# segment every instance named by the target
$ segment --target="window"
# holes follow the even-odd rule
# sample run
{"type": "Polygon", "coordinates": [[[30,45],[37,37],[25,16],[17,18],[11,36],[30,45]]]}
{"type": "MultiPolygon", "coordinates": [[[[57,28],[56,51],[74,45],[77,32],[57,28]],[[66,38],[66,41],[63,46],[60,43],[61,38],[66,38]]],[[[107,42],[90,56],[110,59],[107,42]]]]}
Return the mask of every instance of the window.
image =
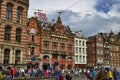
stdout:
{"type": "Polygon", "coordinates": [[[78,62],[78,55],[76,55],[76,62],[78,62]]]}
{"type": "Polygon", "coordinates": [[[86,45],[85,44],[83,40],[82,42],[82,46],[86,45]]]}
{"type": "Polygon", "coordinates": [[[101,49],[97,49],[97,54],[103,54],[103,50],[101,49]]]}
{"type": "Polygon", "coordinates": [[[83,48],[83,54],[85,54],[85,48],[83,48]]]}
{"type": "Polygon", "coordinates": [[[58,47],[58,43],[57,42],[53,42],[52,44],[52,48],[53,50],[57,50],[58,47]]]}
{"type": "Polygon", "coordinates": [[[19,64],[20,62],[20,52],[21,54],[20,50],[16,50],[15,57],[15,64],[19,64]]]}
{"type": "Polygon", "coordinates": [[[4,64],[9,64],[10,54],[10,50],[9,49],[5,49],[4,52],[4,64]]]}
{"type": "Polygon", "coordinates": [[[16,40],[17,42],[21,42],[21,29],[16,29],[16,40]]]}
{"type": "Polygon", "coordinates": [[[12,20],[12,4],[9,3],[5,6],[7,7],[6,10],[6,19],[8,20],[12,20]]]}
{"type": "Polygon", "coordinates": [[[79,53],[81,53],[81,48],[79,48],[79,53]]]}
{"type": "Polygon", "coordinates": [[[78,52],[78,48],[77,46],[75,51],[76,51],[77,54],[78,52]]]}
{"type": "Polygon", "coordinates": [[[79,56],[79,61],[81,64],[82,59],[81,61],[81,56],[79,56]]]}
{"type": "Polygon", "coordinates": [[[83,56],[83,61],[85,64],[85,56],[83,56]]]}
{"type": "Polygon", "coordinates": [[[69,43],[67,48],[69,49],[67,49],[69,53],[70,52],[71,54],[72,50],[72,45],[70,44],[69,43]]]}
{"type": "Polygon", "coordinates": [[[79,46],[81,46],[81,41],[79,41],[79,46]]]}
{"type": "Polygon", "coordinates": [[[44,41],[44,45],[43,43],[44,49],[47,49],[48,51],[49,47],[49,41],[44,41]]]}
{"type": "Polygon", "coordinates": [[[10,41],[11,33],[10,35],[11,29],[9,26],[6,26],[5,29],[5,33],[4,40],[9,41],[10,41]]]}
{"type": "Polygon", "coordinates": [[[78,45],[78,41],[77,39],[75,43],[76,45],[77,47],[78,45]]]}
{"type": "Polygon", "coordinates": [[[35,49],[33,46],[31,49],[31,55],[34,55],[35,49]]]}
{"type": "Polygon", "coordinates": [[[63,43],[61,43],[60,48],[61,51],[65,51],[65,44],[63,43]]]}
{"type": "Polygon", "coordinates": [[[35,42],[35,35],[31,35],[31,42],[35,42]]]}
{"type": "Polygon", "coordinates": [[[18,23],[22,23],[22,14],[23,10],[22,7],[18,7],[17,10],[17,21],[18,23]]]}

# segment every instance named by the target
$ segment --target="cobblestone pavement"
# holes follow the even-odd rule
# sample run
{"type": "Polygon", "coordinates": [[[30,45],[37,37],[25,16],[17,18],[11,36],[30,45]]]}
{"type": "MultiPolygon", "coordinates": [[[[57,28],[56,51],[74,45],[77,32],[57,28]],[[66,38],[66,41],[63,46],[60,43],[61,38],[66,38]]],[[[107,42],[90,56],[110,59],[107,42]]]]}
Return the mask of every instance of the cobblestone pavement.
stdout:
{"type": "Polygon", "coordinates": [[[71,79],[74,80],[87,80],[87,79],[86,75],[83,74],[79,76],[75,76],[71,79]]]}

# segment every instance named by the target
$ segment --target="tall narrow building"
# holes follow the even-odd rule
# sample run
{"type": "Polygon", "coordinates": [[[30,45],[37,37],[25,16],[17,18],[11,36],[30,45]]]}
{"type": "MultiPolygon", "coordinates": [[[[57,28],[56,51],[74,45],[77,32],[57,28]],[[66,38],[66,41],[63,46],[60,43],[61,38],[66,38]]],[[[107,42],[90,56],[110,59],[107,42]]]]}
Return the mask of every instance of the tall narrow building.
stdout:
{"type": "Polygon", "coordinates": [[[104,39],[102,35],[100,34],[102,33],[99,33],[96,35],[88,38],[87,43],[87,66],[90,67],[95,67],[100,68],[104,66],[104,39]]]}
{"type": "Polygon", "coordinates": [[[27,29],[27,15],[29,4],[29,0],[0,0],[0,64],[23,64],[25,59],[26,48],[27,34],[26,27],[27,29]]]}
{"type": "Polygon", "coordinates": [[[82,72],[85,72],[86,70],[87,59],[87,55],[86,48],[87,48],[86,43],[87,39],[84,37],[83,36],[81,31],[79,31],[75,32],[76,35],[74,39],[75,45],[74,43],[75,47],[74,49],[76,49],[74,51],[75,55],[74,60],[75,58],[75,62],[74,65],[75,63],[75,68],[82,72]]]}

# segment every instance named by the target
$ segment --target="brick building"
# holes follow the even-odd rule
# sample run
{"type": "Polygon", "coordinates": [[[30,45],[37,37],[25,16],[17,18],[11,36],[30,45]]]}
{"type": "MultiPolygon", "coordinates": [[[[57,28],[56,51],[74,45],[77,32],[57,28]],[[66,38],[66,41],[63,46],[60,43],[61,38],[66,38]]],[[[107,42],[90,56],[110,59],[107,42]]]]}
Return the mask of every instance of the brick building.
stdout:
{"type": "Polygon", "coordinates": [[[24,63],[26,51],[26,46],[27,34],[26,30],[27,26],[26,23],[27,25],[27,15],[29,4],[29,0],[0,0],[0,64],[20,64],[24,63]]]}
{"type": "Polygon", "coordinates": [[[87,65],[91,67],[99,67],[103,66],[104,60],[104,46],[103,48],[104,44],[104,40],[101,34],[99,33],[96,35],[88,38],[87,45],[87,65]]]}
{"type": "Polygon", "coordinates": [[[108,36],[107,39],[108,39],[107,42],[108,40],[109,52],[109,65],[112,67],[120,68],[120,32],[117,34],[116,35],[111,31],[108,36]]]}
{"type": "Polygon", "coordinates": [[[40,66],[44,68],[45,68],[45,69],[50,67],[50,65],[55,66],[59,66],[60,69],[71,69],[73,67],[74,63],[73,64],[74,50],[74,35],[68,26],[64,26],[62,23],[60,16],[59,16],[56,22],[56,23],[49,22],[45,21],[38,20],[37,18],[30,18],[29,20],[28,27],[27,31],[29,35],[29,38],[27,38],[31,41],[28,44],[29,49],[30,47],[30,54],[27,55],[31,56],[35,56],[37,58],[35,59],[40,58],[41,60],[40,66]],[[32,32],[32,36],[31,34],[32,32]]]}
{"type": "Polygon", "coordinates": [[[120,32],[117,34],[115,35],[112,31],[109,33],[99,33],[96,35],[88,38],[87,45],[87,65],[89,66],[98,67],[102,67],[109,66],[119,68],[120,66],[120,56],[119,58],[120,54],[120,32]]]}

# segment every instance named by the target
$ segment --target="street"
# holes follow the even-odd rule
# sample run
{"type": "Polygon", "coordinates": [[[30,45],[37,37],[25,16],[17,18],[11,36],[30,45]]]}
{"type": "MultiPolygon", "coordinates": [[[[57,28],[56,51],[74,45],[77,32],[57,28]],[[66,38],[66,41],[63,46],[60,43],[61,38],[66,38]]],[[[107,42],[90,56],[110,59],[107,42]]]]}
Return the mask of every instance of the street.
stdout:
{"type": "Polygon", "coordinates": [[[87,80],[87,79],[86,75],[82,74],[79,76],[75,76],[71,79],[74,80],[87,80]]]}

